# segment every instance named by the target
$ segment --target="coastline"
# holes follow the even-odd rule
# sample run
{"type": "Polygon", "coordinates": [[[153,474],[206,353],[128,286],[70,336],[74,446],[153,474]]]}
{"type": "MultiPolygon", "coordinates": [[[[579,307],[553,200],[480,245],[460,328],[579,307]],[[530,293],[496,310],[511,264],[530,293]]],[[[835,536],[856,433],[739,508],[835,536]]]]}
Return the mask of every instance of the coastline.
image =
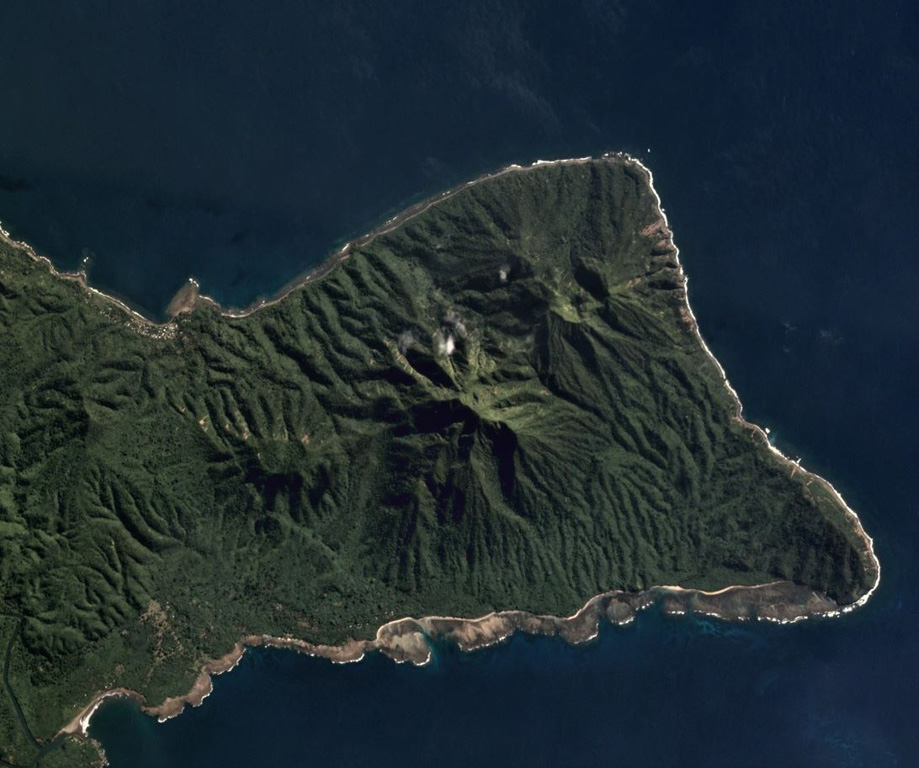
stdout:
{"type": "MultiPolygon", "coordinates": [[[[90,284],[85,270],[69,271],[58,270],[50,258],[40,254],[27,242],[13,239],[0,220],[0,241],[27,254],[35,261],[46,265],[53,276],[76,283],[93,296],[111,304],[127,314],[146,331],[155,330],[168,331],[179,314],[193,310],[199,305],[210,306],[225,317],[244,318],[263,308],[277,304],[292,292],[323,276],[349,257],[352,250],[366,245],[379,236],[387,234],[437,204],[452,197],[469,187],[515,172],[525,171],[543,165],[585,164],[596,158],[587,157],[552,160],[538,160],[527,166],[511,164],[496,171],[486,173],[472,180],[459,183],[448,189],[415,203],[368,232],[346,243],[337,251],[333,251],[317,265],[306,270],[286,283],[270,297],[259,299],[242,308],[224,307],[216,300],[200,292],[200,283],[191,276],[166,305],[166,321],[159,322],[148,317],[125,300],[96,288],[90,284]]],[[[596,159],[632,162],[647,170],[638,160],[625,153],[607,153],[596,159]]]]}
{"type": "Polygon", "coordinates": [[[674,586],[655,586],[637,593],[614,590],[594,596],[572,615],[560,617],[519,610],[496,611],[476,618],[440,616],[398,618],[380,626],[373,640],[351,640],[341,645],[315,644],[297,637],[245,634],[225,656],[205,663],[188,693],[169,698],[157,705],[148,705],[144,695],[136,690],[118,688],[98,693],[56,736],[88,737],[91,718],[106,699],[117,698],[136,700],[143,712],[162,723],[180,715],[188,707],[199,707],[213,690],[213,677],[232,671],[240,662],[248,648],[278,648],[328,660],[335,664],[357,663],[370,653],[380,652],[395,663],[423,667],[433,661],[432,641],[453,642],[463,653],[479,650],[504,642],[518,632],[535,636],[558,637],[573,645],[585,644],[597,638],[604,621],[615,626],[626,626],[642,611],[658,603],[666,615],[679,616],[689,613],[738,622],[755,620],[787,624],[818,616],[829,617],[839,615],[845,607],[807,587],[783,581],[754,585],[733,585],[711,592],[674,586]]]}
{"type": "Polygon", "coordinates": [[[870,589],[855,602],[841,607],[832,616],[847,613],[865,604],[879,587],[881,576],[881,566],[874,550],[873,538],[868,534],[856,512],[849,506],[840,493],[828,480],[804,468],[801,463],[801,459],[792,460],[770,442],[767,432],[759,426],[743,418],[743,405],[737,392],[729,382],[726,372],[703,338],[689,299],[688,285],[689,281],[679,257],[679,249],[673,241],[673,235],[659,195],[654,185],[652,171],[637,158],[627,158],[647,175],[649,188],[655,199],[656,206],[665,227],[666,237],[673,248],[680,276],[683,281],[684,303],[695,338],[700,343],[706,354],[718,369],[722,381],[734,403],[734,418],[742,427],[751,431],[755,436],[760,438],[769,451],[791,468],[792,475],[798,471],[802,472],[812,481],[816,482],[827,491],[842,508],[853,524],[856,532],[865,546],[865,551],[875,571],[875,580],[870,589]]]}
{"type": "MultiPolygon", "coordinates": [[[[782,581],[748,586],[730,586],[711,592],[674,586],[656,586],[635,594],[612,590],[595,596],[570,617],[539,615],[517,610],[503,610],[474,619],[451,617],[402,618],[380,626],[373,640],[353,640],[339,646],[316,645],[293,637],[244,635],[227,655],[204,664],[191,690],[185,695],[170,698],[156,706],[148,706],[142,693],[122,688],[101,692],[57,734],[87,736],[91,718],[105,698],[131,698],[143,703],[142,710],[162,722],[180,714],[188,706],[199,706],[213,689],[212,677],[230,671],[238,664],[248,647],[278,647],[325,658],[339,664],[359,661],[369,652],[378,651],[397,662],[423,666],[431,661],[430,639],[443,639],[455,643],[465,652],[497,644],[519,631],[535,635],[558,636],[571,643],[586,643],[597,636],[603,619],[618,625],[631,623],[639,611],[659,602],[666,614],[681,615],[690,612],[731,621],[762,620],[789,624],[811,617],[836,617],[864,605],[878,588],[881,569],[872,541],[857,515],[829,481],[801,467],[800,460],[792,460],[771,444],[764,429],[743,419],[741,399],[728,380],[724,370],[703,339],[689,301],[688,282],[650,170],[640,160],[623,153],[609,153],[598,159],[626,164],[645,174],[659,214],[661,242],[672,248],[682,283],[686,320],[708,357],[714,362],[733,402],[733,418],[787,465],[792,474],[801,472],[825,489],[842,508],[865,547],[866,564],[875,574],[873,586],[853,603],[841,605],[809,588],[782,581]]],[[[586,164],[594,157],[538,161],[528,166],[512,165],[463,183],[407,208],[374,230],[346,244],[320,264],[281,288],[272,298],[260,300],[241,310],[223,308],[214,300],[199,293],[198,283],[191,278],[170,303],[170,319],[159,324],[131,308],[127,303],[90,286],[85,272],[59,272],[48,257],[38,255],[27,243],[15,241],[0,226],[0,239],[46,265],[54,276],[78,283],[90,294],[118,307],[137,323],[140,332],[167,337],[175,332],[175,317],[202,304],[210,305],[226,317],[241,318],[280,301],[293,291],[324,275],[350,256],[351,251],[391,231],[440,202],[469,187],[513,172],[522,172],[544,165],[586,164]]]]}

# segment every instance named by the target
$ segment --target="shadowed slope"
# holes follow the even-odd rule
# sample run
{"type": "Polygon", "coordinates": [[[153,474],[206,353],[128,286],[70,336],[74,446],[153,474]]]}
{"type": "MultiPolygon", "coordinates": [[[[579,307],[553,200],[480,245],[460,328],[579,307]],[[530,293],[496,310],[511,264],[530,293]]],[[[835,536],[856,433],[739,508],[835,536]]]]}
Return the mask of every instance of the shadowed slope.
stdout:
{"type": "Polygon", "coordinates": [[[221,655],[244,632],[299,636],[323,643],[368,636],[394,615],[476,615],[504,607],[568,615],[592,595],[612,589],[638,591],[661,583],[708,589],[789,579],[847,605],[866,593],[877,576],[858,529],[826,488],[780,459],[740,419],[719,371],[694,334],[681,267],[645,171],[632,161],[614,158],[505,173],[451,195],[392,230],[353,248],[343,263],[277,302],[245,317],[227,317],[206,302],[163,327],[146,326],[16,250],[0,245],[0,585],[7,612],[25,617],[13,684],[35,734],[50,735],[94,692],[115,685],[143,689],[153,701],[185,688],[203,658],[221,655]]]}

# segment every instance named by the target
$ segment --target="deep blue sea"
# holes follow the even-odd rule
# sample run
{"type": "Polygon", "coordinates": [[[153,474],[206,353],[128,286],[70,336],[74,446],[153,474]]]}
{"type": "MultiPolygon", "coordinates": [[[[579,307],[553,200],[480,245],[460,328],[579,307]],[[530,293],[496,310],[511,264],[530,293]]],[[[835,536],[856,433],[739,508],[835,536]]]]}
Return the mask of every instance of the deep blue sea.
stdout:
{"type": "Polygon", "coordinates": [[[425,670],[397,666],[378,656],[344,667],[279,651],[249,652],[237,670],[220,678],[203,707],[160,725],[124,702],[105,705],[91,723],[114,768],[397,765],[919,766],[919,405],[919,6],[913,2],[606,2],[602,0],[462,2],[174,2],[170,0],[3,0],[0,9],[0,222],[65,268],[90,258],[90,281],[156,316],[189,274],[222,303],[239,306],[271,293],[340,244],[419,198],[507,163],[626,149],[651,167],[690,278],[690,297],[702,331],[745,403],[747,417],[772,428],[780,447],[835,483],[874,537],[884,573],[880,590],[864,609],[842,619],[787,626],[743,626],[645,613],[629,628],[609,628],[588,648],[523,637],[469,656],[444,646],[425,670]]]}

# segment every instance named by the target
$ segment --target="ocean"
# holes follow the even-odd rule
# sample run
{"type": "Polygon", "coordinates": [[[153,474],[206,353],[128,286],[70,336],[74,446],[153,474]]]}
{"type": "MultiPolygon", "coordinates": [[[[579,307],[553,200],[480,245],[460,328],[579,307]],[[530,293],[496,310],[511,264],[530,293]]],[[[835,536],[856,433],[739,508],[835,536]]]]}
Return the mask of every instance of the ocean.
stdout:
{"type": "Polygon", "coordinates": [[[913,649],[919,628],[919,485],[916,396],[919,392],[919,142],[919,7],[909,2],[719,2],[336,2],[212,3],[7,0],[0,7],[0,222],[66,269],[88,260],[90,281],[157,318],[189,275],[224,305],[243,306],[276,290],[339,246],[422,197],[506,164],[624,150],[651,167],[689,278],[689,296],[703,335],[744,402],[746,417],[771,429],[779,447],[834,483],[872,534],[883,569],[881,587],[866,607],[845,617],[790,626],[733,625],[701,618],[668,618],[651,609],[629,627],[607,628],[586,648],[525,636],[471,655],[438,646],[433,665],[415,670],[376,656],[346,667],[281,651],[250,651],[199,708],[160,725],[124,701],[103,704],[91,723],[114,768],[389,764],[618,765],[910,766],[919,763],[919,662],[913,649]]]}

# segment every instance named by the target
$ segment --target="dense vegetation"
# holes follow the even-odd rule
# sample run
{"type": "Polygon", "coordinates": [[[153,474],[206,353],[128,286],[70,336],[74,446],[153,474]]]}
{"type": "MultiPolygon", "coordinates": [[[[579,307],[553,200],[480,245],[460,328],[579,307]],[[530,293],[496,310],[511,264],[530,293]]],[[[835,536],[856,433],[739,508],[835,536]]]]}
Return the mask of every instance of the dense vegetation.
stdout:
{"type": "MultiPolygon", "coordinates": [[[[871,581],[852,524],[826,492],[793,476],[739,420],[716,367],[699,344],[685,309],[684,281],[644,171],[620,160],[529,169],[473,185],[360,247],[330,272],[248,317],[230,318],[205,305],[162,327],[145,325],[15,249],[0,245],[0,641],[9,652],[9,684],[35,737],[46,741],[96,692],[114,684],[143,690],[152,702],[186,690],[203,658],[222,655],[243,632],[286,634],[327,642],[368,635],[394,615],[473,615],[508,607],[567,615],[599,591],[677,584],[707,588],[791,578],[847,603],[864,593],[871,581]]],[[[25,762],[38,752],[22,729],[10,695],[0,699],[0,757],[25,762]]]]}

